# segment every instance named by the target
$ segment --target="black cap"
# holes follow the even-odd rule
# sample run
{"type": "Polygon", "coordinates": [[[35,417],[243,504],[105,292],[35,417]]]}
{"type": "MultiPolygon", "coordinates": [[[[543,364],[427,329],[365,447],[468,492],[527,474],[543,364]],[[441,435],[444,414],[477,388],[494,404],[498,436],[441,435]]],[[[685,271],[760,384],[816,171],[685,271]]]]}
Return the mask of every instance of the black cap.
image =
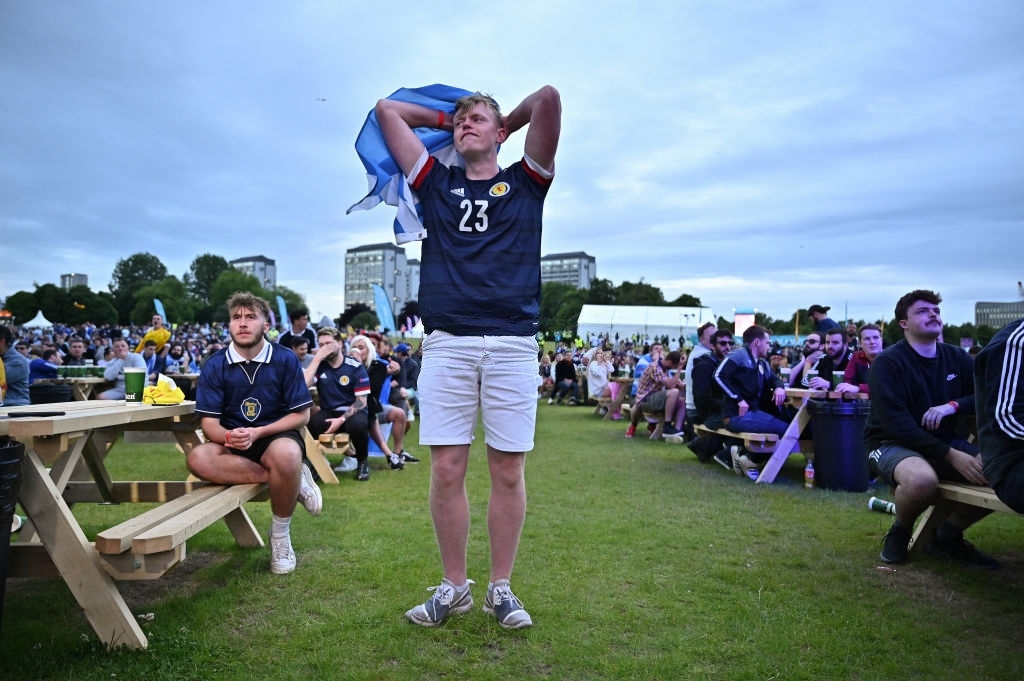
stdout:
{"type": "Polygon", "coordinates": [[[813,305],[808,308],[808,314],[818,312],[824,314],[830,310],[829,306],[813,305]]]}

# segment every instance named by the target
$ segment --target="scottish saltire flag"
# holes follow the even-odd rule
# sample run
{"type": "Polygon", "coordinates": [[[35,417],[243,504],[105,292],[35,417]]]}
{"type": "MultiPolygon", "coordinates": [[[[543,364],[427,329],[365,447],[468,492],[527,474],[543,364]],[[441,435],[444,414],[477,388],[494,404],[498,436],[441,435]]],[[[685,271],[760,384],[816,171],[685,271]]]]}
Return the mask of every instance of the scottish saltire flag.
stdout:
{"type": "Polygon", "coordinates": [[[379,284],[372,284],[377,317],[382,331],[385,330],[392,332],[396,330],[394,317],[388,296],[384,289],[379,284]]]}
{"type": "MultiPolygon", "coordinates": [[[[356,140],[355,148],[367,172],[369,192],[363,199],[350,207],[347,213],[357,210],[369,210],[382,202],[398,208],[394,226],[396,244],[425,239],[427,234],[423,224],[418,200],[407,181],[388,151],[374,110],[370,110],[356,140]]],[[[387,99],[412,103],[452,113],[459,98],[473,93],[465,90],[440,84],[417,88],[402,88],[391,94],[387,99]]],[[[454,149],[453,133],[435,128],[417,128],[413,131],[422,141],[428,152],[446,166],[461,165],[461,161],[454,149]]]]}

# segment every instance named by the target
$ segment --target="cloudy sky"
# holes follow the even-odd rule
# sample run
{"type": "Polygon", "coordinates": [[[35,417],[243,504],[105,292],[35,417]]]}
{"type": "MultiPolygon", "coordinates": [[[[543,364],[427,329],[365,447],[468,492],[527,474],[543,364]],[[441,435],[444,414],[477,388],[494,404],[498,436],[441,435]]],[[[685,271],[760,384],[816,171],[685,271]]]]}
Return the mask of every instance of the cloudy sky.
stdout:
{"type": "MultiPolygon", "coordinates": [[[[152,252],[179,278],[197,255],[208,252],[230,259],[259,254],[277,259],[278,282],[305,295],[314,317],[342,312],[345,249],[391,240],[392,208],[344,215],[368,188],[352,143],[374,101],[396,89],[438,82],[491,92],[507,110],[544,83],[561,90],[564,120],[555,181],[546,205],[544,253],[584,250],[597,258],[598,276],[618,283],[643,279],[673,298],[686,291],[727,317],[733,308],[755,308],[780,319],[814,303],[832,306],[834,318],[888,319],[898,296],[919,286],[942,292],[947,323],[972,321],[975,300],[1015,301],[1024,266],[1024,16],[1019,0],[804,2],[794,0],[623,2],[527,0],[511,3],[378,3],[247,0],[0,0],[0,298],[73,272],[87,273],[92,289],[105,289],[116,261],[137,252],[152,252]]],[[[500,160],[511,164],[522,152],[522,132],[504,146],[500,160]]]]}

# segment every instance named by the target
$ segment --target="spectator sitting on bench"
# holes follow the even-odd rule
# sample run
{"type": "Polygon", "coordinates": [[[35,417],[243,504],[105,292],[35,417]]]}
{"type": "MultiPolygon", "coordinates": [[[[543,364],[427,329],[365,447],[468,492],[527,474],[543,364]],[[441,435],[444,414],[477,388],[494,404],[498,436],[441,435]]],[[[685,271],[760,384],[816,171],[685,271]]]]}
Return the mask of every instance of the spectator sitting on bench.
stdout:
{"type": "Polygon", "coordinates": [[[852,392],[869,393],[868,374],[871,365],[883,349],[883,345],[880,327],[874,324],[864,324],[859,331],[859,349],[855,351],[845,369],[843,382],[836,387],[837,392],[852,392]]]}
{"type": "MultiPolygon", "coordinates": [[[[942,297],[932,291],[916,290],[905,295],[896,303],[894,318],[904,330],[905,338],[882,352],[873,363],[868,378],[872,403],[863,434],[871,470],[895,488],[896,519],[885,536],[879,559],[887,563],[905,563],[915,521],[934,501],[940,479],[982,485],[987,484],[977,447],[966,440],[959,414],[974,414],[975,407],[973,359],[960,348],[939,341],[943,328],[939,305],[942,297]]],[[[927,552],[957,559],[975,567],[993,569],[999,564],[963,539],[963,531],[992,511],[967,505],[957,505],[926,548],[927,552]]]]}
{"type": "Polygon", "coordinates": [[[1018,513],[1024,513],[1024,318],[1005,326],[977,356],[975,375],[978,431],[985,476],[1001,501],[1018,513]]]}
{"type": "MultiPolygon", "coordinates": [[[[722,411],[724,427],[733,432],[770,433],[782,436],[788,428],[788,423],[776,415],[786,399],[785,388],[781,380],[771,373],[767,358],[770,347],[770,335],[766,328],[754,325],[745,330],[742,337],[744,346],[733,350],[725,357],[714,373],[715,379],[725,394],[722,411]]],[[[759,469],[769,455],[750,452],[739,446],[732,446],[731,455],[734,473],[742,475],[753,468],[759,469]]]]}
{"type": "Polygon", "coordinates": [[[610,376],[613,370],[609,357],[609,352],[598,350],[593,356],[587,367],[587,385],[589,397],[595,401],[604,398],[611,398],[610,376]]]}
{"type": "Polygon", "coordinates": [[[829,390],[833,387],[832,375],[838,375],[841,379],[854,352],[847,347],[845,332],[840,327],[835,327],[826,332],[824,349],[825,354],[817,364],[818,374],[817,380],[811,379],[808,383],[808,387],[821,390],[829,390]]]}
{"type": "Polygon", "coordinates": [[[682,357],[679,351],[672,351],[663,358],[651,362],[641,375],[634,406],[631,412],[631,421],[626,433],[626,438],[632,438],[643,411],[654,412],[664,412],[665,418],[664,435],[669,436],[681,436],[681,430],[672,423],[679,400],[679,389],[683,382],[682,375],[670,376],[669,372],[683,367],[682,357]]]}
{"type": "Polygon", "coordinates": [[[577,381],[576,370],[570,353],[566,352],[556,356],[554,368],[555,377],[554,396],[548,400],[549,405],[555,402],[561,404],[566,395],[570,396],[569,406],[575,406],[579,400],[579,386],[577,381]]]}
{"type": "Polygon", "coordinates": [[[824,355],[821,334],[815,331],[806,335],[802,350],[802,359],[792,367],[789,379],[789,386],[796,388],[809,388],[807,372],[817,370],[818,363],[824,355]]]}
{"type": "MultiPolygon", "coordinates": [[[[332,327],[322,327],[317,333],[317,350],[310,355],[312,361],[303,373],[307,386],[317,384],[320,406],[313,408],[307,428],[315,439],[324,434],[343,432],[348,434],[356,455],[357,468],[366,464],[368,458],[369,420],[366,409],[370,388],[370,379],[363,361],[366,350],[363,344],[354,344],[347,357],[343,352],[340,332],[332,327]]],[[[303,335],[292,338],[293,348],[299,343],[307,345],[308,341],[303,335]]]]}
{"type": "MultiPolygon", "coordinates": [[[[695,408],[692,418],[693,425],[703,425],[711,429],[723,428],[722,413],[724,394],[721,388],[714,379],[716,369],[733,347],[733,333],[729,330],[715,330],[709,339],[709,343],[713,348],[712,352],[703,354],[693,363],[691,381],[695,408]]],[[[708,437],[696,437],[690,442],[689,447],[701,462],[708,462],[713,458],[727,469],[733,468],[729,452],[725,448],[726,440],[716,435],[708,437]]]]}
{"type": "Polygon", "coordinates": [[[211,357],[199,378],[195,411],[201,418],[201,426],[206,441],[192,448],[186,456],[187,470],[204,480],[225,485],[263,483],[268,484],[272,514],[270,537],[272,574],[288,574],[296,568],[296,557],[290,541],[290,528],[293,512],[298,501],[311,515],[320,515],[323,497],[313,480],[311,469],[303,463],[304,441],[299,431],[308,421],[312,400],[296,356],[289,350],[266,340],[265,335],[269,329],[270,306],[265,300],[247,292],[238,292],[228,300],[231,345],[211,357]]]}

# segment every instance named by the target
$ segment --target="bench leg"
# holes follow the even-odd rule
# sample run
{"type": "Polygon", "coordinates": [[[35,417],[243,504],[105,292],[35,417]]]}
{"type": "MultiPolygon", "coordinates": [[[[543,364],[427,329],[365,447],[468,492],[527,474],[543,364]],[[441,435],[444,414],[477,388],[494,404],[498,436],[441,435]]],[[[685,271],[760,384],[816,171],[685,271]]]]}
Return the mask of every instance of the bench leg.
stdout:
{"type": "Polygon", "coordinates": [[[242,506],[225,515],[224,520],[239,546],[246,547],[260,547],[264,546],[264,540],[242,506]]]}
{"type": "Polygon", "coordinates": [[[766,463],[756,481],[757,484],[768,484],[772,483],[790,454],[797,448],[800,435],[810,420],[810,415],[804,404],[800,409],[782,437],[777,443],[772,455],[766,463]]]}
{"type": "Polygon", "coordinates": [[[920,517],[911,539],[909,546],[909,551],[924,551],[925,547],[930,543],[938,528],[945,521],[957,505],[949,501],[939,500],[935,505],[928,508],[920,517]]]}
{"type": "Polygon", "coordinates": [[[310,462],[322,481],[326,484],[340,484],[338,479],[330,463],[323,454],[318,441],[312,437],[308,430],[304,428],[303,433],[307,458],[310,462]]]}
{"type": "Polygon", "coordinates": [[[44,546],[99,638],[110,648],[125,646],[132,648],[146,648],[148,644],[146,637],[118,591],[111,577],[100,569],[92,544],[78,525],[42,463],[34,453],[28,450],[22,472],[22,488],[19,496],[24,508],[34,523],[44,546]]]}

